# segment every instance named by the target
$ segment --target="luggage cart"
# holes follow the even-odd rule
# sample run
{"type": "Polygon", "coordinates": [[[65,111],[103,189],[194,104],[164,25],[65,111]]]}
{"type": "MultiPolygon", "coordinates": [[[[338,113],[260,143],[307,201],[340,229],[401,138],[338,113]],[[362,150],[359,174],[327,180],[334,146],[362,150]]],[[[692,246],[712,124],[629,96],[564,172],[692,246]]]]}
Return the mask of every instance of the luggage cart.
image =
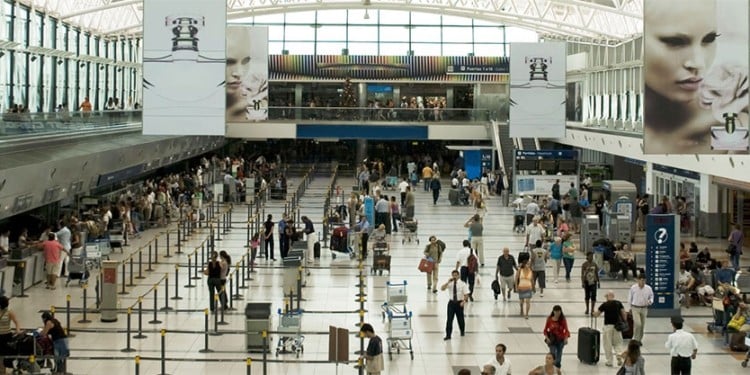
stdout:
{"type": "Polygon", "coordinates": [[[515,233],[524,233],[526,230],[525,219],[526,221],[526,211],[522,209],[514,209],[513,214],[514,222],[513,227],[515,233]]]}
{"type": "Polygon", "coordinates": [[[385,188],[388,190],[396,190],[398,183],[398,177],[396,176],[387,176],[385,184],[385,188]]]}
{"type": "Polygon", "coordinates": [[[78,280],[80,285],[84,284],[88,279],[90,275],[89,270],[90,266],[85,256],[69,256],[68,269],[67,271],[68,275],[65,286],[68,286],[71,280],[78,280]]]}
{"type": "Polygon", "coordinates": [[[415,219],[410,220],[406,219],[403,224],[403,235],[402,244],[408,243],[416,242],[417,246],[419,244],[418,231],[418,221],[415,219]]]}
{"type": "Polygon", "coordinates": [[[409,350],[411,359],[414,360],[413,348],[411,340],[413,335],[411,322],[412,316],[412,312],[404,313],[395,313],[389,310],[388,317],[388,328],[389,336],[387,339],[389,359],[392,360],[394,351],[398,354],[400,354],[401,350],[409,350]]]}
{"type": "Polygon", "coordinates": [[[725,309],[723,303],[723,297],[714,295],[712,302],[712,309],[713,321],[707,322],[707,331],[710,333],[718,333],[723,334],[726,324],[724,317],[725,313],[725,309]]]}
{"type": "Polygon", "coordinates": [[[384,270],[390,272],[390,267],[391,257],[389,254],[389,247],[387,242],[376,242],[373,246],[373,263],[371,269],[371,274],[375,274],[376,272],[380,275],[382,275],[384,270]]]}
{"type": "Polygon", "coordinates": [[[406,304],[408,299],[407,288],[407,281],[405,280],[401,283],[393,283],[389,281],[386,282],[387,297],[385,302],[381,306],[382,310],[382,318],[384,322],[389,313],[401,314],[406,314],[407,312],[406,304]]]}
{"type": "MultiPolygon", "coordinates": [[[[748,366],[748,362],[750,359],[750,349],[746,354],[744,359],[742,360],[741,365],[744,369],[745,368],[748,366]]],[[[744,340],[746,346],[750,346],[750,332],[747,332],[744,340]]]]}
{"type": "Polygon", "coordinates": [[[348,229],[344,226],[340,226],[335,228],[332,234],[329,249],[330,247],[332,259],[336,259],[337,253],[343,253],[348,255],[351,260],[355,257],[354,248],[351,244],[353,231],[348,229]]]}
{"type": "Polygon", "coordinates": [[[280,354],[295,353],[297,358],[304,352],[304,337],[301,333],[301,326],[302,310],[294,310],[283,313],[280,308],[278,311],[279,319],[278,331],[281,335],[278,341],[276,352],[276,357],[280,354]]]}

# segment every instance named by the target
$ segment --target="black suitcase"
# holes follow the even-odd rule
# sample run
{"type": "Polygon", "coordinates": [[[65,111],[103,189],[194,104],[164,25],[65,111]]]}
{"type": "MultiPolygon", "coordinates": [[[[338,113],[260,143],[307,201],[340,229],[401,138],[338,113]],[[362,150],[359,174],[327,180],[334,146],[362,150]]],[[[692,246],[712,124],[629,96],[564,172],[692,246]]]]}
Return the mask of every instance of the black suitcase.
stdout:
{"type": "Polygon", "coordinates": [[[518,263],[519,265],[530,260],[530,253],[529,253],[527,248],[526,248],[518,254],[518,263]]]}
{"type": "Polygon", "coordinates": [[[314,245],[314,258],[318,259],[319,258],[321,257],[321,245],[319,241],[316,241],[314,245]]]}
{"type": "MultiPolygon", "coordinates": [[[[599,360],[600,350],[600,331],[596,329],[595,324],[591,327],[581,327],[578,331],[578,341],[577,356],[580,361],[587,364],[597,364],[599,360]]],[[[597,321],[593,317],[592,321],[597,321]]]]}
{"type": "Polygon", "coordinates": [[[500,285],[497,279],[496,279],[491,283],[491,287],[492,289],[494,294],[494,298],[497,300],[498,299],[498,295],[502,292],[501,291],[500,285]]]}
{"type": "Polygon", "coordinates": [[[633,316],[631,312],[628,312],[626,321],[628,324],[628,330],[624,331],[621,332],[622,336],[622,338],[628,340],[633,338],[634,334],[634,323],[633,316]]]}
{"type": "Polygon", "coordinates": [[[458,190],[454,189],[450,189],[452,190],[449,190],[449,196],[448,194],[450,205],[455,206],[459,205],[459,194],[458,190]]]}

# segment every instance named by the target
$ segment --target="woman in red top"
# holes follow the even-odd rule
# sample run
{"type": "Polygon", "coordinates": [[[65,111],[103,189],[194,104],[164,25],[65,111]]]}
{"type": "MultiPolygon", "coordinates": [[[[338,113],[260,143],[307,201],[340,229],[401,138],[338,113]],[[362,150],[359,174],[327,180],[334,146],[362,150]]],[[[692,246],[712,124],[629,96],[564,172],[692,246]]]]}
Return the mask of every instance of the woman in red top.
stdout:
{"type": "Polygon", "coordinates": [[[550,352],[554,354],[555,361],[555,365],[559,370],[561,367],[561,359],[564,346],[567,345],[570,334],[568,329],[567,322],[560,305],[555,305],[553,308],[551,313],[547,319],[543,332],[545,336],[545,343],[549,346],[550,352]]]}

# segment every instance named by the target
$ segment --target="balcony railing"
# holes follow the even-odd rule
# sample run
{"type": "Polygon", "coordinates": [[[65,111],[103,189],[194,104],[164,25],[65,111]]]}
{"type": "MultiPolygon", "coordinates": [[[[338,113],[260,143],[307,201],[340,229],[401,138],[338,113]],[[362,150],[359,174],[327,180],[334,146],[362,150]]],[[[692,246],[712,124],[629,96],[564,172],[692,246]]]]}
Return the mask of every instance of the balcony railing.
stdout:
{"type": "Polygon", "coordinates": [[[449,108],[427,108],[423,109],[411,108],[380,108],[358,107],[269,107],[268,114],[269,120],[300,123],[333,122],[407,122],[411,123],[422,122],[452,122],[485,123],[497,116],[497,112],[486,109],[449,108]]]}
{"type": "Polygon", "coordinates": [[[108,111],[86,112],[32,113],[4,113],[0,119],[0,139],[8,140],[35,137],[42,135],[70,134],[75,133],[79,134],[96,133],[129,129],[141,129],[142,111],[108,111]]]}

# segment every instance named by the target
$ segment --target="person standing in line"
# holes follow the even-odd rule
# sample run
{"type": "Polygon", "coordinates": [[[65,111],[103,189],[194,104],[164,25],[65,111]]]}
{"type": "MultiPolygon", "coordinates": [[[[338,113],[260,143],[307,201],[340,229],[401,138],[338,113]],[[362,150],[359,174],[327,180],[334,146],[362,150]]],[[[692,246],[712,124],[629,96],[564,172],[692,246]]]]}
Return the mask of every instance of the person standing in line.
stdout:
{"type": "Polygon", "coordinates": [[[683,330],[684,319],[679,316],[671,317],[671,322],[674,332],[668,336],[665,346],[670,352],[671,358],[670,366],[672,375],[691,375],[692,360],[696,358],[698,350],[698,345],[697,341],[693,335],[683,330]]]}
{"type": "Polygon", "coordinates": [[[221,264],[218,258],[218,253],[215,251],[211,251],[211,258],[208,262],[205,270],[203,271],[204,275],[208,276],[207,280],[207,284],[209,291],[209,303],[210,311],[214,312],[216,308],[216,294],[221,292],[221,264]]]}
{"type": "Polygon", "coordinates": [[[360,234],[361,238],[360,243],[361,254],[363,260],[367,258],[367,247],[369,239],[369,235],[371,230],[371,227],[366,215],[362,214],[358,223],[356,224],[354,229],[360,234]]]}
{"type": "Polygon", "coordinates": [[[729,247],[732,251],[729,255],[733,267],[735,271],[739,271],[740,267],[740,256],[743,252],[743,248],[744,236],[740,224],[735,223],[733,229],[728,237],[729,247]]]}
{"type": "Polygon", "coordinates": [[[586,255],[586,260],[581,267],[581,277],[582,287],[585,293],[585,302],[586,306],[585,315],[589,315],[590,310],[593,314],[596,301],[596,297],[599,280],[598,273],[598,267],[593,260],[593,253],[589,251],[586,255]]]}
{"type": "Polygon", "coordinates": [[[506,345],[500,343],[495,346],[495,357],[490,361],[485,364],[485,366],[493,366],[496,375],[511,375],[511,361],[504,356],[507,350],[506,345]]]}
{"type": "Polygon", "coordinates": [[[302,216],[301,219],[304,224],[304,228],[303,231],[306,237],[307,245],[307,252],[305,256],[307,264],[313,263],[314,259],[314,245],[317,239],[313,223],[307,216],[302,216]]]}
{"type": "Polygon", "coordinates": [[[549,252],[543,248],[541,240],[537,240],[534,249],[531,250],[530,261],[534,279],[533,283],[539,286],[540,292],[540,297],[543,297],[543,292],[546,285],[546,274],[545,269],[547,260],[549,259],[549,252]]]}
{"type": "Polygon", "coordinates": [[[641,354],[640,348],[641,346],[641,342],[635,339],[631,339],[628,344],[626,351],[622,353],[624,373],[624,375],[645,375],[645,360],[641,354]]]}
{"type": "Polygon", "coordinates": [[[515,283],[514,274],[517,269],[516,260],[510,253],[509,247],[504,247],[502,255],[498,257],[495,275],[495,280],[499,280],[501,288],[501,293],[503,297],[503,301],[505,301],[511,297],[511,291],[515,289],[515,283]]]}
{"type": "Polygon", "coordinates": [[[287,220],[287,214],[283,214],[277,225],[278,229],[279,244],[279,248],[282,260],[282,262],[288,252],[288,248],[285,247],[289,242],[287,239],[287,229],[286,231],[288,225],[287,220]]]}
{"type": "Polygon", "coordinates": [[[440,194],[441,188],[440,176],[438,172],[435,172],[431,180],[430,185],[430,190],[432,191],[433,199],[433,204],[436,205],[438,199],[440,194]]]}
{"type": "Polygon", "coordinates": [[[433,293],[437,293],[438,275],[439,266],[441,262],[443,253],[445,249],[445,244],[440,240],[438,240],[435,235],[429,237],[429,242],[426,246],[424,252],[425,257],[432,259],[434,266],[432,272],[426,273],[427,283],[427,288],[429,291],[431,288],[433,293]]]}
{"type": "Polygon", "coordinates": [[[622,336],[620,332],[615,329],[616,324],[621,320],[626,320],[627,315],[621,302],[615,299],[614,292],[610,290],[606,294],[606,302],[602,303],[596,311],[592,311],[593,317],[598,317],[604,313],[603,339],[603,343],[606,361],[604,366],[613,367],[613,353],[617,360],[617,366],[622,366],[622,358],[618,355],[623,351],[619,350],[622,343],[622,336]]]}
{"type": "Polygon", "coordinates": [[[275,224],[272,219],[272,215],[268,213],[267,219],[264,223],[264,258],[269,260],[269,248],[270,250],[270,259],[275,261],[274,250],[274,246],[273,231],[275,224]]]}
{"type": "Polygon", "coordinates": [[[363,355],[365,362],[365,369],[368,375],[379,375],[384,370],[383,347],[381,338],[375,334],[373,326],[365,322],[360,329],[360,333],[369,339],[367,349],[363,355]]]}
{"type": "Polygon", "coordinates": [[[55,290],[60,268],[62,253],[68,253],[59,242],[55,240],[56,236],[54,233],[50,232],[48,235],[47,240],[42,242],[38,245],[43,252],[43,256],[45,261],[45,269],[47,277],[46,288],[55,290]]]}
{"type": "Polygon", "coordinates": [[[528,319],[531,302],[531,299],[534,292],[533,276],[533,272],[530,267],[528,260],[524,260],[520,265],[517,274],[516,272],[515,289],[519,293],[520,313],[527,321],[528,319]]]}
{"type": "Polygon", "coordinates": [[[555,236],[553,241],[549,246],[548,258],[553,259],[553,267],[554,283],[558,283],[560,270],[563,259],[563,251],[562,240],[559,236],[555,236]]]}
{"type": "Polygon", "coordinates": [[[470,301],[473,301],[473,293],[475,278],[474,270],[471,269],[469,263],[471,257],[474,257],[474,261],[476,261],[476,256],[473,251],[468,240],[463,240],[463,248],[457,252],[457,258],[455,270],[459,271],[461,281],[468,284],[469,288],[469,297],[470,301]]]}
{"type": "Polygon", "coordinates": [[[565,276],[566,282],[570,282],[572,270],[575,259],[575,246],[572,240],[572,236],[569,232],[564,235],[562,243],[562,258],[565,269],[565,276]]]}
{"type": "Polygon", "coordinates": [[[648,308],[654,302],[654,294],[651,286],[647,285],[645,281],[645,275],[641,272],[637,277],[637,283],[630,287],[628,303],[630,304],[631,312],[633,316],[633,339],[642,342],[644,334],[648,308]]]}
{"type": "Polygon", "coordinates": [[[570,334],[565,316],[564,316],[561,305],[555,305],[547,319],[543,331],[545,337],[543,341],[548,345],[550,352],[554,354],[555,358],[555,367],[560,370],[561,366],[561,359],[564,346],[567,345],[570,334]]]}
{"type": "Polygon", "coordinates": [[[470,294],[468,286],[459,278],[459,273],[457,270],[453,270],[451,274],[451,278],[441,286],[441,291],[447,291],[449,299],[447,307],[446,335],[443,339],[446,341],[451,339],[453,328],[453,324],[454,316],[458,323],[461,336],[465,336],[465,331],[464,308],[467,303],[470,294]]]}
{"type": "Polygon", "coordinates": [[[64,248],[65,252],[61,259],[61,265],[58,276],[64,277],[68,271],[67,267],[69,259],[67,255],[71,254],[72,244],[71,240],[72,238],[72,233],[67,224],[65,220],[61,220],[60,223],[61,227],[56,233],[56,237],[58,241],[64,248]]]}
{"type": "Polygon", "coordinates": [[[470,219],[465,222],[464,227],[469,229],[469,233],[471,241],[471,248],[475,250],[479,258],[479,262],[482,268],[485,266],[485,260],[483,244],[483,229],[484,229],[481,216],[478,214],[474,214],[470,219]]]}
{"type": "Polygon", "coordinates": [[[222,308],[225,312],[228,308],[227,287],[227,278],[232,265],[231,258],[227,252],[222,249],[219,253],[221,272],[220,280],[221,280],[220,288],[220,292],[219,299],[222,305],[222,308]]]}

